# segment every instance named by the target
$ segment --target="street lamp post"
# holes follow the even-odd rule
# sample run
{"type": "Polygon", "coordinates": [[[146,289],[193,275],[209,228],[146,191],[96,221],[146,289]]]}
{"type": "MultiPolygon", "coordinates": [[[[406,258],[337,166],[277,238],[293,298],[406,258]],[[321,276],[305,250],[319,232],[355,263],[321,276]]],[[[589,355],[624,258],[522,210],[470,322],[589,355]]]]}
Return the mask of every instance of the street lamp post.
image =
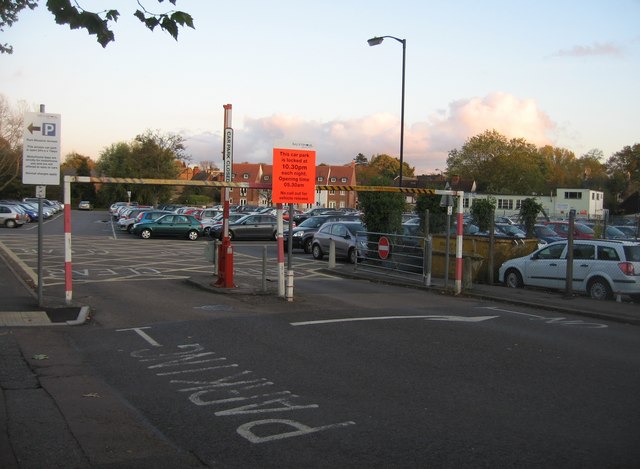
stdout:
{"type": "Polygon", "coordinates": [[[404,116],[405,94],[405,72],[406,50],[406,39],[402,39],[392,36],[384,36],[380,37],[373,37],[367,41],[370,46],[375,46],[381,44],[385,38],[390,38],[402,43],[402,81],[401,104],[401,119],[400,142],[400,159],[399,182],[399,187],[402,187],[403,183],[403,157],[404,135],[404,116]]]}

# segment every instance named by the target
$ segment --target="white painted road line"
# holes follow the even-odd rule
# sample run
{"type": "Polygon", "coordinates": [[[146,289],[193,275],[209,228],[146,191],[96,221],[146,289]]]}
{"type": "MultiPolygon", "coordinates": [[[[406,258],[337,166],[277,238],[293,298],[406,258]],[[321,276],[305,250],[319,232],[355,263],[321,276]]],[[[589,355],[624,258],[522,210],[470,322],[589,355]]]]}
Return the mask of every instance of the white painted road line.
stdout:
{"type": "Polygon", "coordinates": [[[144,329],[148,329],[151,327],[140,327],[138,328],[118,329],[117,332],[128,331],[133,331],[135,332],[146,341],[146,342],[155,347],[162,347],[162,345],[157,342],[142,330],[144,329]]]}
{"type": "Polygon", "coordinates": [[[480,322],[499,317],[500,316],[478,316],[474,317],[454,316],[432,315],[419,315],[415,316],[391,316],[371,317],[349,318],[323,320],[294,322],[289,324],[293,326],[300,326],[324,324],[334,323],[366,321],[386,320],[409,319],[420,319],[438,321],[465,322],[480,322]]]}
{"type": "Polygon", "coordinates": [[[481,309],[486,309],[511,314],[528,317],[531,320],[537,320],[542,321],[548,324],[556,324],[564,326],[572,326],[588,328],[605,328],[609,327],[605,324],[600,323],[586,322],[580,319],[572,320],[562,317],[553,318],[521,312],[490,306],[492,307],[481,307],[481,309]]]}

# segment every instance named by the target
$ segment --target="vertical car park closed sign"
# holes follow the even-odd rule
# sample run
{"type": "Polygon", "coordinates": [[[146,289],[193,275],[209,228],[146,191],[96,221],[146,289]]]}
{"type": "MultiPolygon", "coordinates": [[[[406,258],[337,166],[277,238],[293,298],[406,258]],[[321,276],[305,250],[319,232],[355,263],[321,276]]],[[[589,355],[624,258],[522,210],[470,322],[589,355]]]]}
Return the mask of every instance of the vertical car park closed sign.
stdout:
{"type": "Polygon", "coordinates": [[[278,144],[273,150],[273,168],[272,199],[274,203],[295,204],[313,204],[315,199],[316,153],[311,144],[298,143],[278,144]]]}
{"type": "Polygon", "coordinates": [[[60,185],[60,150],[61,118],[60,114],[36,113],[25,113],[24,118],[23,141],[23,165],[22,180],[23,184],[48,185],[60,185]]]}

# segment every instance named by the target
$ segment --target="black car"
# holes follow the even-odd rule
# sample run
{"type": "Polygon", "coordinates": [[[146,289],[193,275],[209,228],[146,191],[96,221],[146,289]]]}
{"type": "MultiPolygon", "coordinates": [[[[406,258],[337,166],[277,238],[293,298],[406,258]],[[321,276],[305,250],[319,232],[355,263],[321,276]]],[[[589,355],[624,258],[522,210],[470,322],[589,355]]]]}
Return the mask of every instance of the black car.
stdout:
{"type": "MultiPolygon", "coordinates": [[[[229,223],[229,238],[232,240],[246,239],[261,240],[275,240],[277,237],[277,219],[275,216],[262,214],[250,214],[243,217],[232,223],[229,223]]],[[[212,238],[222,239],[223,235],[223,224],[211,226],[209,233],[212,238]]]]}
{"type": "MultiPolygon", "coordinates": [[[[306,219],[293,229],[292,240],[292,249],[303,249],[305,253],[310,254],[313,236],[324,223],[335,221],[360,221],[359,216],[347,215],[338,211],[337,214],[328,214],[312,216],[306,219]]],[[[289,231],[285,230],[284,235],[285,251],[288,247],[289,231]]]]}
{"type": "Polygon", "coordinates": [[[298,225],[307,219],[313,216],[329,214],[330,215],[344,215],[345,213],[334,209],[323,207],[315,207],[304,212],[300,214],[294,215],[294,222],[298,225]]]}

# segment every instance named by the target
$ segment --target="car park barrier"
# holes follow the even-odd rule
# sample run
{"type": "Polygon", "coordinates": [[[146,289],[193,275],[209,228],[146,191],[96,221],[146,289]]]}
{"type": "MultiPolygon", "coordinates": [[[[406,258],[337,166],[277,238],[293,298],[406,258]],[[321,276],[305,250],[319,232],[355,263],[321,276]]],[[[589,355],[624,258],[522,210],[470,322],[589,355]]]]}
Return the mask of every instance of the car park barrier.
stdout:
{"type": "MultiPolygon", "coordinates": [[[[70,305],[73,297],[72,275],[71,222],[70,205],[71,183],[113,184],[142,185],[197,186],[227,188],[234,188],[271,189],[271,184],[265,183],[239,183],[227,181],[180,180],[174,179],[140,178],[77,176],[64,176],[64,190],[65,212],[64,222],[65,242],[65,302],[70,305]]],[[[449,196],[457,198],[457,214],[458,226],[456,238],[455,277],[455,295],[462,292],[462,272],[463,268],[462,249],[463,231],[462,233],[463,203],[464,191],[459,191],[404,187],[332,185],[315,185],[316,191],[329,191],[333,190],[371,192],[383,192],[449,196]]],[[[230,257],[224,261],[224,270],[227,277],[224,283],[229,287],[233,285],[233,261],[232,246],[220,246],[219,253],[221,249],[225,249],[224,255],[230,257]]],[[[279,281],[279,297],[284,295],[284,282],[279,281]]]]}

